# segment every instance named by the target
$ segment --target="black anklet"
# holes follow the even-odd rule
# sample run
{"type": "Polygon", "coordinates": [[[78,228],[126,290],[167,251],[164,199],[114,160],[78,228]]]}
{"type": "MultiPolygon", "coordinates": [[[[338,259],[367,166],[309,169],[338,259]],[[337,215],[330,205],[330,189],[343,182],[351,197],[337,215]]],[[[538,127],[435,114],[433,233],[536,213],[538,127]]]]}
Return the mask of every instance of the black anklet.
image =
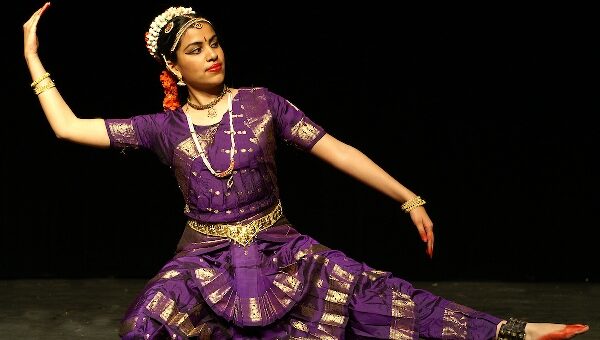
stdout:
{"type": "Polygon", "coordinates": [[[502,325],[499,331],[498,340],[525,340],[525,327],[527,322],[513,318],[510,318],[506,324],[502,325]]]}

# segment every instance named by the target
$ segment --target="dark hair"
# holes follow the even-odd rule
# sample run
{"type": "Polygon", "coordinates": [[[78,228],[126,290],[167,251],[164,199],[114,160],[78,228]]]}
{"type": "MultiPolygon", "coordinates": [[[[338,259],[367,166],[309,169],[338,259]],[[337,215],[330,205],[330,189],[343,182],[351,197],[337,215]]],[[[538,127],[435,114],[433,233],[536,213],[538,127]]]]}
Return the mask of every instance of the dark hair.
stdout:
{"type": "MultiPolygon", "coordinates": [[[[165,29],[169,26],[169,24],[165,25],[161,30],[159,36],[157,40],[157,49],[156,54],[159,56],[164,55],[166,59],[172,61],[176,63],[177,61],[176,51],[180,44],[181,40],[178,42],[178,46],[171,53],[171,48],[178,32],[180,28],[192,18],[198,18],[202,16],[195,14],[187,14],[189,15],[175,17],[169,22],[173,22],[173,26],[169,32],[170,33],[165,33],[165,29]]],[[[164,63],[164,59],[163,61],[161,57],[161,62],[164,63]]]]}

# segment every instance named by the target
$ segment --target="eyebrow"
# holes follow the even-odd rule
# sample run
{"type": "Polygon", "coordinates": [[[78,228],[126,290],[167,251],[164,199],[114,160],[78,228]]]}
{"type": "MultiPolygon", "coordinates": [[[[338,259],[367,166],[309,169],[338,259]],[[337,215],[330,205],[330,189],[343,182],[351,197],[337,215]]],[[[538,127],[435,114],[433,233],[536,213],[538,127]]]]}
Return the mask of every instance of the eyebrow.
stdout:
{"type": "MultiPolygon", "coordinates": [[[[185,48],[186,49],[190,47],[191,46],[197,45],[201,45],[205,43],[202,41],[195,41],[193,42],[188,44],[185,48]]],[[[217,36],[215,33],[209,40],[208,38],[208,43],[210,43],[214,41],[217,37],[217,36]]]]}

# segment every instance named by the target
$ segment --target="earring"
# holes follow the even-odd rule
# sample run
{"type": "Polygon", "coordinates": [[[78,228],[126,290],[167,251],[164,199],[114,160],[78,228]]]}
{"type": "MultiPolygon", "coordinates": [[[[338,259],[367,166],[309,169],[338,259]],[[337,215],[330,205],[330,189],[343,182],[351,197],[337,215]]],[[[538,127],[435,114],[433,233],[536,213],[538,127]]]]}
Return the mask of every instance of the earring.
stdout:
{"type": "Polygon", "coordinates": [[[176,75],[178,80],[177,85],[180,86],[186,86],[186,83],[183,81],[182,76],[181,74],[177,73],[176,75]]]}

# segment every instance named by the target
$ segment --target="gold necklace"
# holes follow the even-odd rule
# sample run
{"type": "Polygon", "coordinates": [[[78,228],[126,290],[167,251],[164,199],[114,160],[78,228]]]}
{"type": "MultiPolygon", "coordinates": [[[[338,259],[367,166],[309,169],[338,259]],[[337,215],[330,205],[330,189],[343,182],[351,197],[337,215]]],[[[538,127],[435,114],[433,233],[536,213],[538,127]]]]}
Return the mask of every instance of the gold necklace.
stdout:
{"type": "Polygon", "coordinates": [[[187,100],[187,104],[193,108],[197,110],[204,110],[208,109],[208,113],[207,116],[211,118],[215,117],[216,115],[216,111],[214,107],[223,97],[225,93],[229,91],[227,86],[225,84],[222,91],[219,95],[219,96],[209,103],[207,104],[202,105],[196,104],[190,101],[190,97],[188,96],[187,100]]]}

